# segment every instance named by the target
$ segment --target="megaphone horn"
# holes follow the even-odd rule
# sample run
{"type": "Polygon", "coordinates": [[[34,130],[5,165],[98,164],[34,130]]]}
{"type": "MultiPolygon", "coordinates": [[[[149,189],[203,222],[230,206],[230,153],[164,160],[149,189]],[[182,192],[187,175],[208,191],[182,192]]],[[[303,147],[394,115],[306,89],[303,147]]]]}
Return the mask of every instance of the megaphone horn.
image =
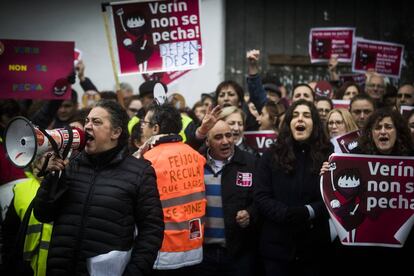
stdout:
{"type": "MultiPolygon", "coordinates": [[[[64,150],[69,141],[70,129],[63,129],[42,130],[32,124],[29,120],[24,117],[19,116],[12,119],[7,126],[5,132],[5,149],[9,159],[16,167],[22,168],[28,166],[36,157],[46,152],[54,150],[52,143],[55,143],[58,151],[64,150]],[[47,136],[54,140],[50,141],[47,136]],[[42,132],[46,132],[46,135],[42,132]]],[[[73,137],[71,149],[75,150],[82,150],[85,144],[85,135],[84,131],[78,128],[72,128],[73,137]]]]}

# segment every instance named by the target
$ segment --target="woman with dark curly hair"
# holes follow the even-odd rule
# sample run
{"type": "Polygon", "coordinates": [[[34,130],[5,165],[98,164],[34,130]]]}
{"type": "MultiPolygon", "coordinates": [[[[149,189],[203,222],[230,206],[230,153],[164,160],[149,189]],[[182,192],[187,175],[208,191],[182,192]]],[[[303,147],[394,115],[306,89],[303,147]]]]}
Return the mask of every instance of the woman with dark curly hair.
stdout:
{"type": "Polygon", "coordinates": [[[358,147],[354,153],[359,153],[377,155],[387,155],[408,156],[414,154],[414,148],[410,133],[406,120],[395,110],[387,108],[383,108],[375,111],[368,119],[360,137],[358,147]]]}
{"type": "Polygon", "coordinates": [[[286,113],[277,141],[263,156],[258,165],[258,181],[255,193],[255,202],[263,218],[263,225],[260,238],[260,250],[265,267],[266,275],[319,275],[329,256],[330,248],[330,233],[328,219],[328,214],[322,199],[319,186],[319,169],[323,163],[333,151],[333,147],[325,135],[318,113],[313,103],[302,99],[293,103],[286,113]]]}
{"type": "MultiPolygon", "coordinates": [[[[406,120],[395,110],[388,108],[382,108],[375,111],[368,119],[359,138],[358,147],[353,150],[352,153],[386,156],[414,156],[414,148],[406,120]]],[[[338,276],[349,275],[355,272],[355,267],[359,267],[363,266],[370,270],[370,275],[384,275],[392,266],[393,275],[403,275],[407,269],[411,268],[411,260],[414,250],[414,236],[412,230],[403,247],[397,248],[374,246],[343,246],[336,241],[337,265],[352,262],[353,266],[343,266],[338,276]]],[[[324,163],[321,173],[328,169],[328,163],[324,163]]]]}

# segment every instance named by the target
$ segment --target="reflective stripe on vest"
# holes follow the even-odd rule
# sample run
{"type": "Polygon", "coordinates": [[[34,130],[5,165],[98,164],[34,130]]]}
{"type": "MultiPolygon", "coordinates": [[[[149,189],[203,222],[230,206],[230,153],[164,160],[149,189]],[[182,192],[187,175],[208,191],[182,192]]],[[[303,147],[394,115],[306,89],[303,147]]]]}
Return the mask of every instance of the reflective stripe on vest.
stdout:
{"type": "Polygon", "coordinates": [[[39,249],[48,250],[49,248],[50,242],[46,241],[40,241],[40,243],[35,249],[31,251],[27,251],[23,252],[23,257],[25,261],[31,261],[35,254],[37,254],[39,249]]]}
{"type": "MultiPolygon", "coordinates": [[[[165,222],[165,230],[184,230],[188,229],[189,226],[187,221],[179,223],[169,222],[165,222]]],[[[201,217],[200,219],[202,224],[204,224],[205,218],[206,217],[201,217]]]]}
{"type": "Polygon", "coordinates": [[[187,140],[185,132],[185,130],[189,124],[193,121],[190,117],[184,114],[181,114],[182,128],[179,134],[182,138],[182,141],[185,143],[187,140]]]}
{"type": "Polygon", "coordinates": [[[159,252],[156,260],[154,264],[154,269],[175,269],[187,266],[195,265],[201,263],[203,258],[203,254],[202,247],[196,249],[184,252],[159,252]]]}
{"type": "Polygon", "coordinates": [[[42,225],[41,224],[37,224],[35,225],[28,225],[26,235],[32,234],[33,233],[41,232],[42,228],[42,225]]]}
{"type": "Polygon", "coordinates": [[[177,205],[181,205],[194,201],[200,200],[205,198],[205,191],[200,191],[202,192],[198,192],[186,195],[179,197],[168,199],[162,200],[162,207],[164,208],[168,208],[177,205]]]}
{"type": "MultiPolygon", "coordinates": [[[[46,265],[48,250],[52,232],[52,224],[40,223],[34,216],[32,211],[27,228],[27,229],[23,252],[24,260],[29,261],[34,272],[34,276],[44,276],[46,273],[46,265]]],[[[20,218],[22,220],[30,203],[35,196],[37,191],[40,186],[39,182],[33,177],[33,178],[18,184],[14,188],[14,204],[16,211],[20,218]]]]}
{"type": "Polygon", "coordinates": [[[163,243],[154,266],[155,269],[174,269],[202,262],[202,240],[204,228],[203,222],[205,213],[206,205],[204,179],[204,172],[205,158],[189,146],[181,142],[159,144],[144,154],[144,157],[150,161],[155,170],[157,178],[157,186],[163,208],[165,226],[163,243]]]}

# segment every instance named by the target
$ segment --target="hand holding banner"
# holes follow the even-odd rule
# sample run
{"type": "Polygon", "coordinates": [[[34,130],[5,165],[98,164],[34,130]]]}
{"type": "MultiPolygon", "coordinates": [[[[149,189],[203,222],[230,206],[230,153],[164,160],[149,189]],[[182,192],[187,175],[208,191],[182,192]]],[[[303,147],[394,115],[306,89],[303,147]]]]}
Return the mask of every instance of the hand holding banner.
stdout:
{"type": "Polygon", "coordinates": [[[402,247],[414,223],[414,158],[410,157],[343,154],[332,154],[330,160],[331,168],[321,176],[321,191],[323,199],[333,221],[342,245],[360,245],[394,247],[402,247]]]}
{"type": "Polygon", "coordinates": [[[246,131],[244,132],[244,136],[248,145],[252,148],[256,150],[258,153],[263,154],[270,146],[272,144],[276,141],[277,137],[277,133],[274,131],[268,130],[265,130],[261,131],[246,131]]]}

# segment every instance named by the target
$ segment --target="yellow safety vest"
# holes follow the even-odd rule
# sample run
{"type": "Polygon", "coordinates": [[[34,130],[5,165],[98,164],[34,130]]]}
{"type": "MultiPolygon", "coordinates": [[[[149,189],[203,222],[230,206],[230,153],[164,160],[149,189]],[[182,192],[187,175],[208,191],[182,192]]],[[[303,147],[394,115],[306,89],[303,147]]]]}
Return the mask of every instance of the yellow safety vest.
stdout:
{"type": "MultiPolygon", "coordinates": [[[[52,224],[41,223],[35,218],[32,209],[28,225],[24,244],[23,255],[23,260],[30,262],[32,268],[35,276],[42,276],[46,275],[46,265],[49,245],[53,228],[52,224]]],[[[17,214],[22,221],[29,205],[35,196],[40,185],[39,181],[31,174],[31,178],[18,184],[14,188],[14,206],[17,214]]]]}
{"type": "Polygon", "coordinates": [[[181,142],[173,142],[158,145],[144,154],[144,158],[150,161],[155,170],[157,179],[157,186],[160,196],[161,203],[163,208],[165,228],[163,242],[154,265],[154,269],[174,269],[197,264],[202,261],[202,249],[204,226],[203,222],[206,208],[204,173],[205,158],[189,146],[181,142]]]}
{"type": "Polygon", "coordinates": [[[182,128],[179,134],[182,138],[182,141],[185,143],[187,140],[187,138],[185,134],[185,130],[189,124],[193,121],[190,117],[184,114],[181,114],[182,126],[182,128]]]}

